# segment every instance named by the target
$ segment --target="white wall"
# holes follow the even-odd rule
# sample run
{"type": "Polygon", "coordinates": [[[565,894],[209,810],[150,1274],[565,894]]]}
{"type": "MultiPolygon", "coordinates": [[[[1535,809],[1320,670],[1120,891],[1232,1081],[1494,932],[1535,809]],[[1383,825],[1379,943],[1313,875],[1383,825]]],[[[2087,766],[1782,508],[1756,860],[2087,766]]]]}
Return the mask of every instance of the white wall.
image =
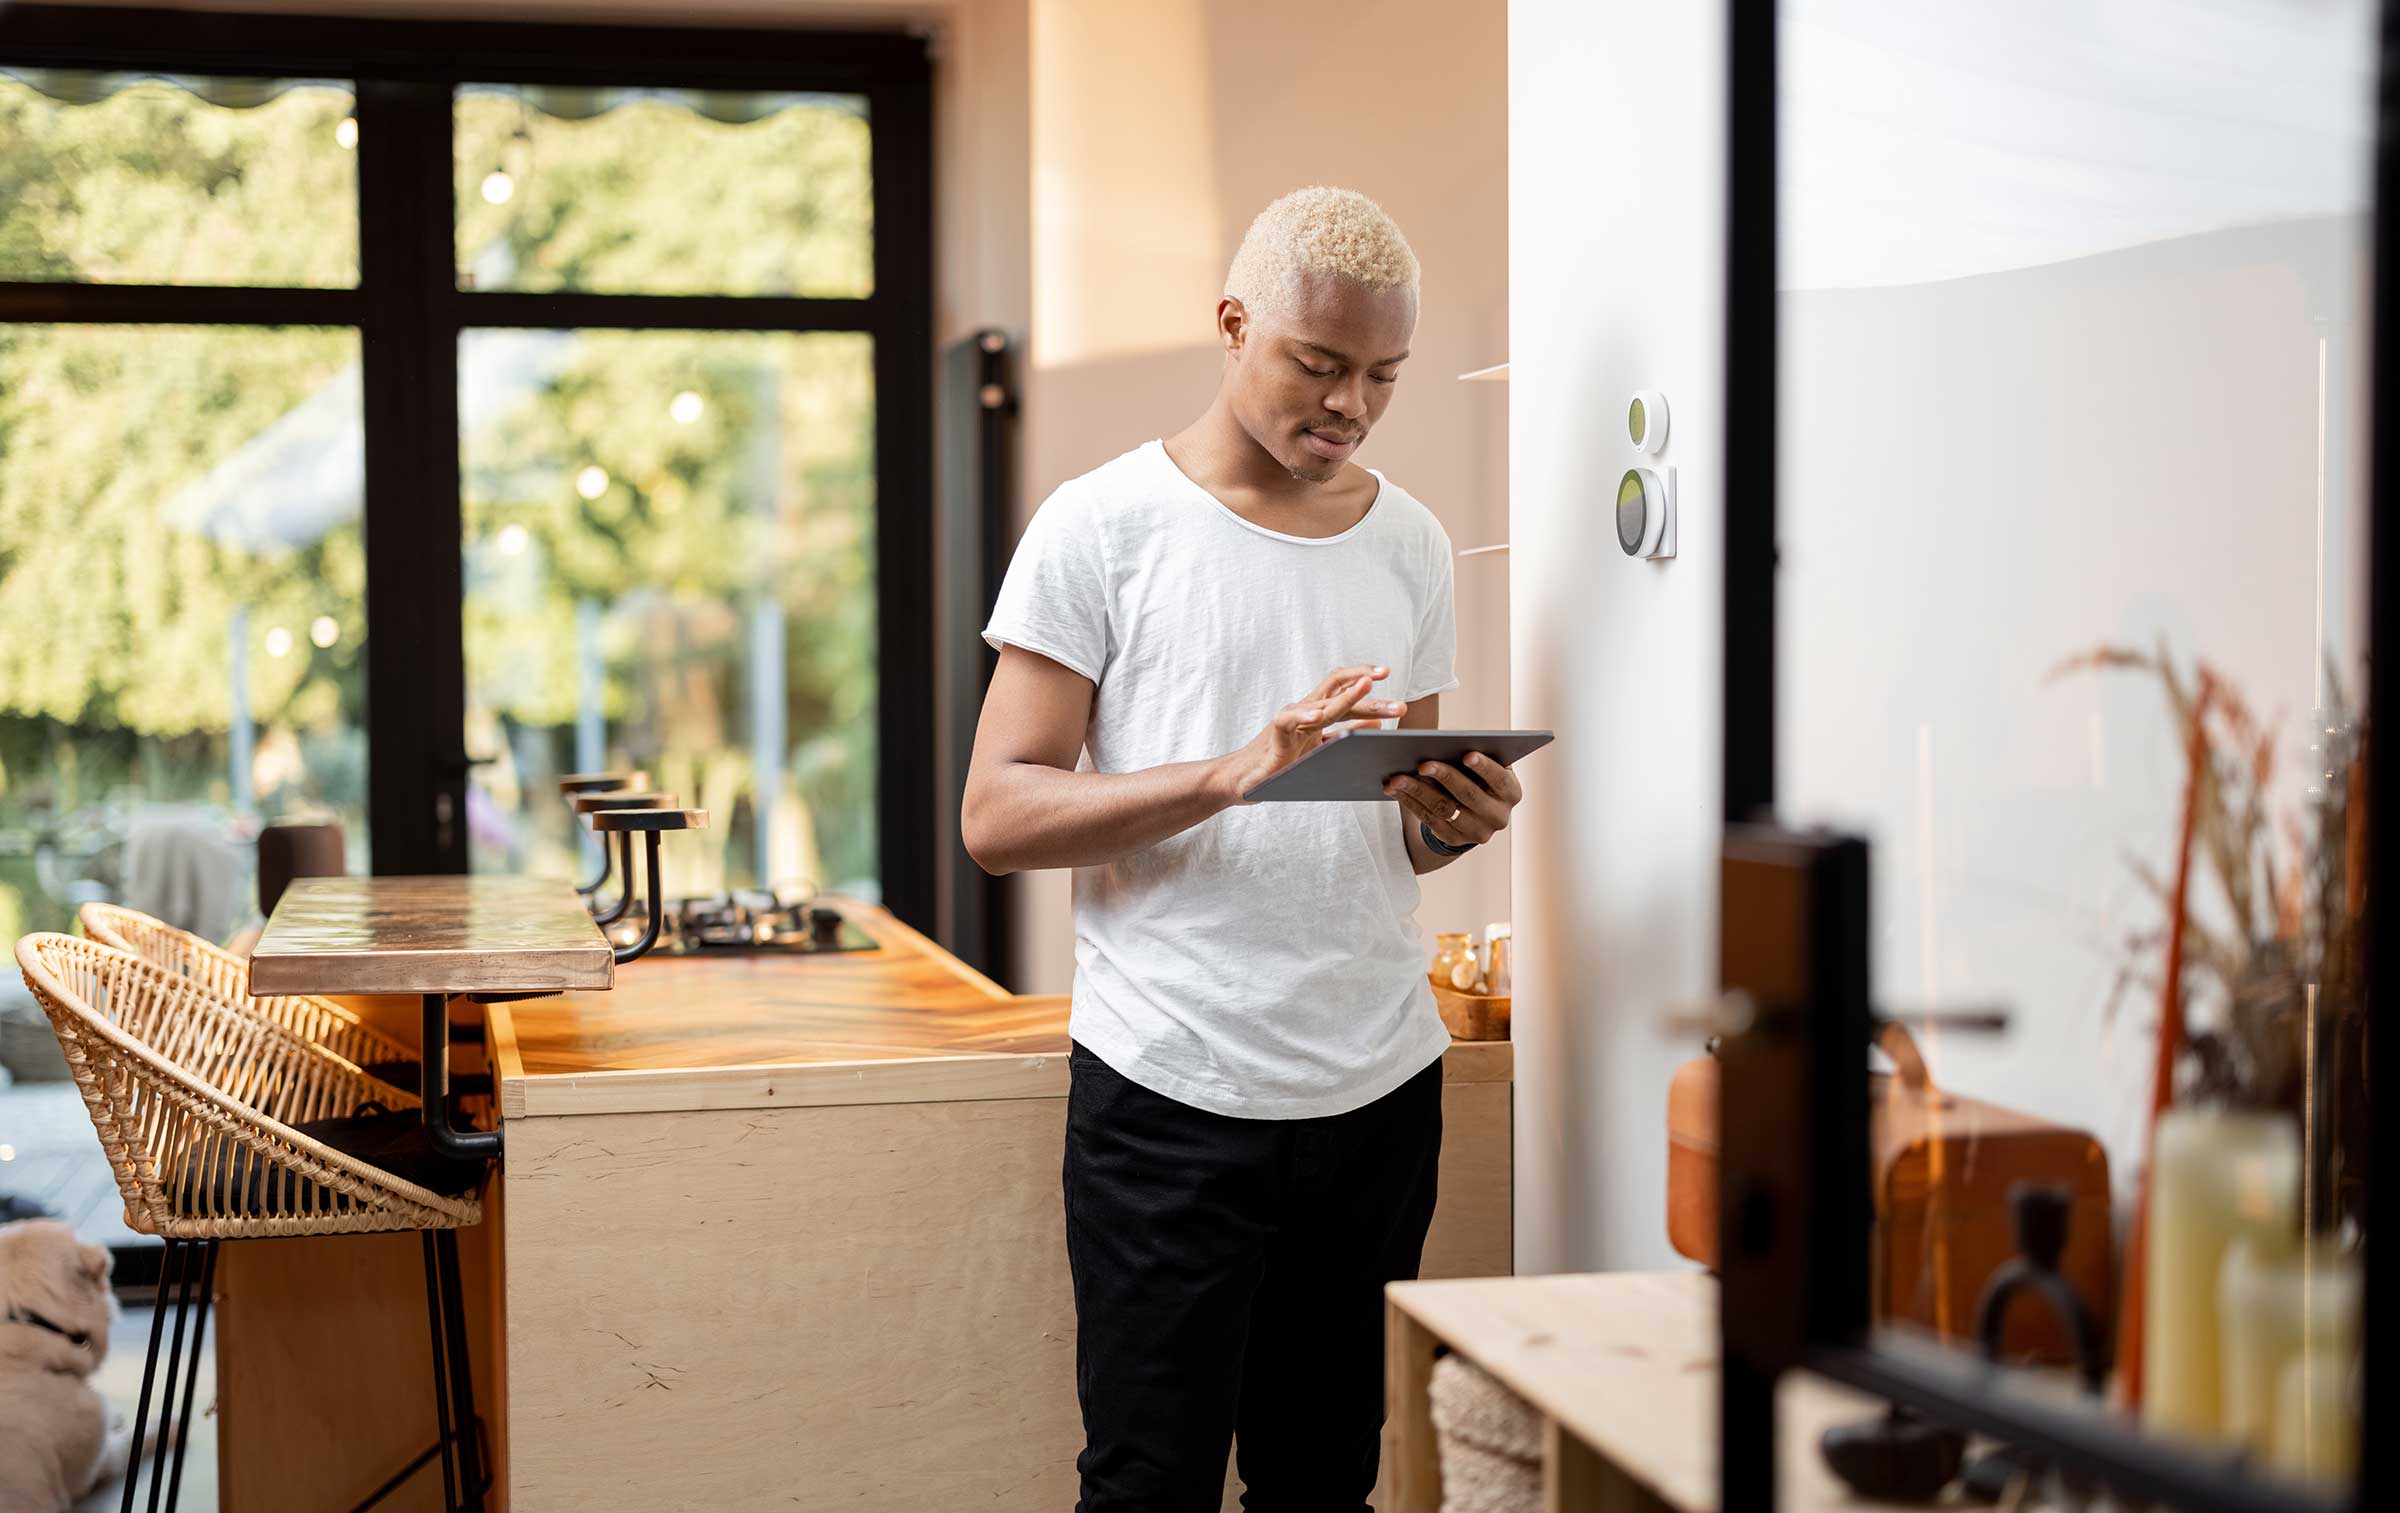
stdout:
{"type": "MultiPolygon", "coordinates": [[[[2024,30],[2082,7],[1980,13],[1974,56],[1910,4],[1786,0],[1819,28],[1784,60],[1799,116],[1786,111],[1786,268],[1848,286],[1782,296],[1778,772],[1781,817],[1862,829],[1875,845],[1877,993],[1889,1005],[2002,1003],[2015,1017],[2007,1038],[1930,1047],[1939,1081],[2110,1138],[2121,1188],[2136,1154],[2132,1114],[2149,1084],[2150,1001],[2107,1014],[2126,935],[2162,920],[2127,861],[2170,871],[2182,761],[2158,684],[2133,674],[2052,679],[2059,662],[2104,641],[2207,659],[2279,737],[2278,803],[2297,801],[2319,641],[2355,683],[2362,648],[2363,160],[2316,162],[2304,202],[2289,177],[2249,172],[2299,132],[2337,158],[2369,140],[2359,7],[2332,6],[2270,58],[2245,44],[2240,5],[2138,58],[2084,49],[2096,80],[2068,137],[2037,111],[1959,125],[1940,75],[2043,54],[2024,30]],[[1863,203],[1892,228],[1930,227],[1941,278],[1856,234],[1863,203]],[[2315,80],[2321,98],[2255,89],[2261,68],[2315,80]],[[1865,56],[1889,89],[1812,74],[1865,56]],[[1823,129],[1840,110],[1864,112],[1874,129],[1823,129]]],[[[1663,1232],[1665,1082],[1693,1046],[1660,1033],[1660,1017],[1714,987],[1720,688],[1723,9],[1516,0],[1511,15],[1514,716],[1560,730],[1560,747],[1528,766],[1534,796],[1518,845],[1518,1264],[1527,1271],[1673,1264],[1663,1232]],[[1615,421],[1630,390],[1650,385],[1671,399],[1683,555],[1665,566],[1626,562],[1610,539],[1606,487],[1631,460],[1615,421]]],[[[2197,916],[2224,914],[2204,883],[2197,916]]]]}
{"type": "Polygon", "coordinates": [[[1664,1234],[1664,1090],[1675,1063],[1698,1049],[1661,1030],[1662,1015],[1707,993],[1715,976],[1715,861],[1719,836],[1723,131],[1724,9],[1717,5],[1593,5],[1581,0],[1513,0],[1509,18],[1512,718],[1557,730],[1558,745],[1529,760],[1513,877],[1520,958],[1513,1025],[1517,1048],[1517,1259],[1520,1272],[1674,1265],[1664,1234]],[[1641,387],[1664,391],[1672,417],[1664,463],[1678,470],[1680,556],[1664,563],[1630,561],[1616,547],[1611,508],[1616,478],[1635,461],[1621,424],[1627,398],[1641,387]]]}
{"type": "MultiPolygon", "coordinates": [[[[1786,821],[1857,828],[1875,843],[1876,991],[1888,1003],[2005,1005],[2010,1033],[1927,1048],[1937,1078],[1953,1088],[2100,1134],[2129,1197],[2152,1074],[2157,987],[2112,992],[2127,968],[2155,978],[2166,910],[2134,873],[2172,874],[2185,760],[2163,689],[2150,673],[2055,675],[2060,662],[2104,644],[2172,657],[2188,684],[2202,662],[2253,710],[2276,746],[2275,815],[2298,815],[2322,667],[2357,689],[2363,648],[2365,299],[2376,7],[2358,0],[2266,9],[2237,0],[2036,1],[1930,24],[1922,8],[1878,0],[1786,0],[1781,360],[1778,802],[1786,821]]],[[[2191,896],[2195,927],[2218,936],[2231,919],[2203,847],[2191,896]]],[[[2223,987],[2203,965],[2186,983],[2195,1024],[2214,1016],[2223,987]]]]}
{"type": "MultiPolygon", "coordinates": [[[[2349,216],[2219,232],[2036,268],[1907,288],[1785,295],[1778,810],[1789,820],[1857,828],[1873,840],[1876,990],[1888,1003],[2005,1004],[2011,1032],[1928,1048],[1937,1081],[2106,1139],[2121,1194],[2129,1195],[2151,1075],[2155,990],[2135,990],[2108,1011],[2129,938],[2164,922],[2131,864],[2171,873],[2185,758],[2159,681],[2143,672],[2051,674],[2062,661],[2103,644],[2170,652],[2187,680],[2202,660],[2265,721],[2279,748],[2276,805],[2298,806],[2318,667],[2318,342],[2327,344],[2323,644],[2356,696],[2363,627],[2363,220],[2349,216]]],[[[2214,931],[2229,917],[2204,857],[2192,893],[2196,920],[2214,931]]],[[[2194,1018],[2212,1010],[2215,984],[2195,979],[2194,1018]]],[[[2129,959],[2153,973],[2162,953],[2145,947],[2129,959]]]]}

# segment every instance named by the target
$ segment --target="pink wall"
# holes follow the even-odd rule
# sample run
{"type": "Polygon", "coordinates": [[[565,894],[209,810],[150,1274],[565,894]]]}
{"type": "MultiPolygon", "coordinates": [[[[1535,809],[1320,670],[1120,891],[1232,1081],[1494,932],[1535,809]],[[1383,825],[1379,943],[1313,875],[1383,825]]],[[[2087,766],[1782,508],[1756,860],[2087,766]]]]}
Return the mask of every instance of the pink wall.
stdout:
{"type": "MultiPolygon", "coordinates": [[[[1504,540],[1507,516],[1507,386],[1457,383],[1456,375],[1503,359],[1507,320],[1506,28],[1502,0],[1390,0],[1365,8],[1294,7],[1271,0],[1157,0],[1135,7],[1094,0],[1031,0],[1033,319],[1022,488],[1028,510],[1058,484],[1143,441],[1179,429],[1210,402],[1220,361],[1211,330],[1223,269],[1253,215],[1275,196],[1308,183],[1335,183],[1373,196],[1401,224],[1422,262],[1425,289],[1417,336],[1393,406],[1361,456],[1433,507],[1460,548],[1504,540]]],[[[1444,697],[1444,723],[1502,725],[1508,720],[1506,556],[1458,563],[1462,688],[1444,697]]],[[[1019,991],[1064,991],[1073,972],[1066,875],[1053,873],[1020,883],[1019,991]]],[[[1506,840],[1428,880],[1420,920],[1428,930],[1477,928],[1509,914],[1506,840]]]]}

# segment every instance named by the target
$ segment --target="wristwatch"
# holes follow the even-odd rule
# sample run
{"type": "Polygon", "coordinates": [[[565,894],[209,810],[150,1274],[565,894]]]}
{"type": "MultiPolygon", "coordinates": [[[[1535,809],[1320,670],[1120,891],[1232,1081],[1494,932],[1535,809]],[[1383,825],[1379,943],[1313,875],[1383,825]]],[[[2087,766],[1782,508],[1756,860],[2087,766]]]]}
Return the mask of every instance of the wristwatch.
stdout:
{"type": "Polygon", "coordinates": [[[1434,834],[1426,822],[1420,820],[1420,835],[1427,847],[1436,854],[1445,857],[1461,856],[1474,849],[1477,843],[1469,843],[1463,846],[1454,846],[1444,841],[1434,834]]]}

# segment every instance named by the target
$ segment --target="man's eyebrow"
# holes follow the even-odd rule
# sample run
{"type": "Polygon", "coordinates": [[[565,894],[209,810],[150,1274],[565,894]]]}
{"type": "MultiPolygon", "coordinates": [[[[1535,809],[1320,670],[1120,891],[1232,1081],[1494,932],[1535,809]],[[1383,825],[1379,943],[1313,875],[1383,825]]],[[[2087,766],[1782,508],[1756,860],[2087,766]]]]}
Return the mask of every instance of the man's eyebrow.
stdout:
{"type": "MultiPolygon", "coordinates": [[[[1329,347],[1305,339],[1293,338],[1295,344],[1309,349],[1342,363],[1347,363],[1351,360],[1347,355],[1329,347]]],[[[1377,367],[1397,363],[1405,359],[1410,354],[1405,350],[1398,355],[1382,359],[1367,366],[1377,367]]]]}

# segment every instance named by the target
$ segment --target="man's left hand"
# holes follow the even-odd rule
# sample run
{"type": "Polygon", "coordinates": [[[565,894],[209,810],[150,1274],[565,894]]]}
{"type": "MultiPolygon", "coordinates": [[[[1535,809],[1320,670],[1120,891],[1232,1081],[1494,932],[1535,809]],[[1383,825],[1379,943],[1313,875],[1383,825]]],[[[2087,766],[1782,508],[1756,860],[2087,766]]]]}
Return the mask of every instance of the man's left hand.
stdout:
{"type": "Polygon", "coordinates": [[[1423,822],[1437,838],[1454,847],[1485,843],[1508,825],[1511,810],[1522,800],[1523,789],[1510,768],[1479,752],[1465,757],[1465,769],[1435,761],[1422,764],[1415,775],[1399,775],[1385,781],[1385,792],[1395,798],[1409,819],[1423,822]]]}

